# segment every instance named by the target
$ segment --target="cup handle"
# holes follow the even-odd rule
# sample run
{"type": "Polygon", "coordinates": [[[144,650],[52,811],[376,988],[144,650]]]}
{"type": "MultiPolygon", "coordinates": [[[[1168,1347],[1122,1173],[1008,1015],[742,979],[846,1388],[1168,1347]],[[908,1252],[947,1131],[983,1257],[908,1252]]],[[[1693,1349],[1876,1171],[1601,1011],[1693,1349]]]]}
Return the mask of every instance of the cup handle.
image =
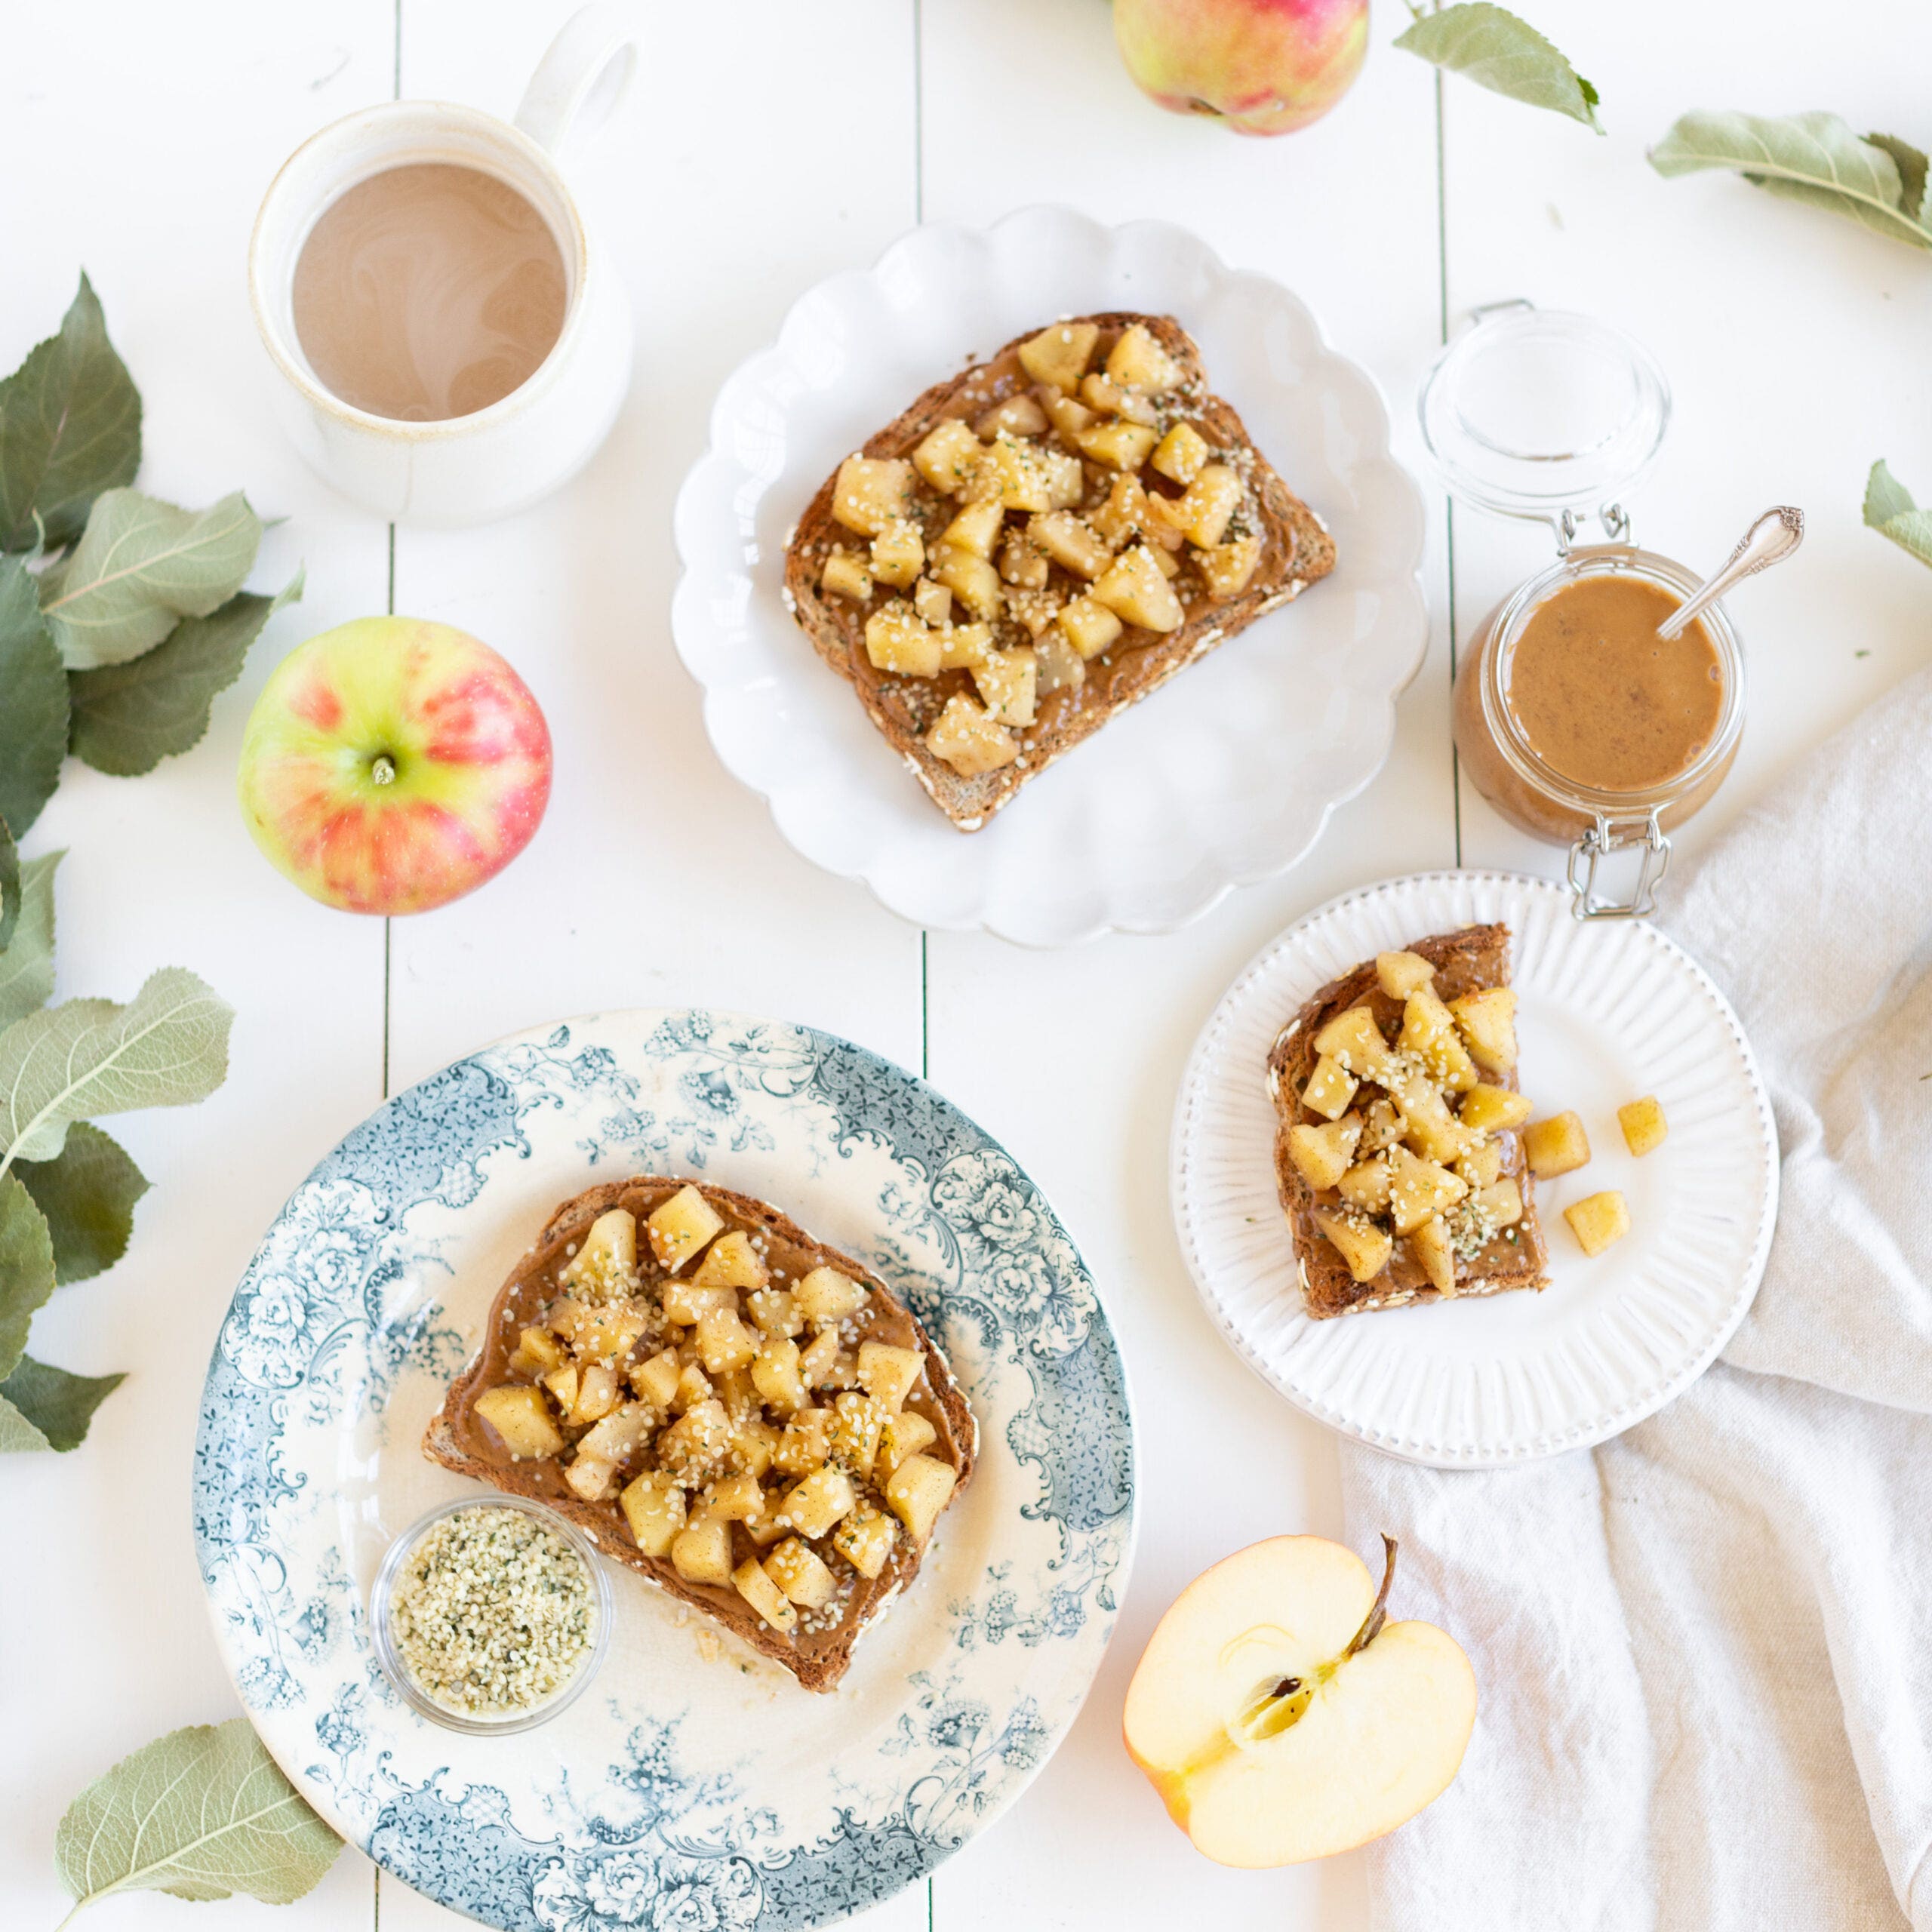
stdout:
{"type": "Polygon", "coordinates": [[[635,11],[626,0],[597,0],[577,12],[559,31],[534,72],[514,116],[514,125],[556,158],[568,145],[579,143],[608,120],[627,92],[637,64],[635,11]]]}

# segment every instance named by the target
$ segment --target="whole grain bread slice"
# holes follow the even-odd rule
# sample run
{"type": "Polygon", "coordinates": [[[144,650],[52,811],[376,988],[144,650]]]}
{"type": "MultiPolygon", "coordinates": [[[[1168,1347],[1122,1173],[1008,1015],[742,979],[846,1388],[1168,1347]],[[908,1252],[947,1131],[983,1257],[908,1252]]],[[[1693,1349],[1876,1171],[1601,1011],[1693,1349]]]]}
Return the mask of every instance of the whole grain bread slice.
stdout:
{"type": "MultiPolygon", "coordinates": [[[[940,1425],[938,1437],[925,1453],[952,1462],[958,1478],[948,1508],[967,1488],[978,1447],[977,1423],[943,1353],[900,1298],[856,1260],[815,1238],[770,1203],[705,1182],[648,1175],[599,1184],[556,1209],[492,1302],[480,1352],[453,1384],[424,1435],[423,1450],[430,1460],[504,1492],[541,1501],[582,1529],[606,1556],[712,1620],[791,1673],[808,1690],[829,1691],[844,1675],[863,1631],[912,1584],[924,1552],[903,1533],[878,1579],[858,1577],[836,1624],[823,1632],[782,1635],[768,1625],[736,1590],[688,1583],[668,1559],[651,1557],[638,1547],[617,1502],[585,1503],[562,1485],[559,1463],[512,1460],[472,1407],[481,1389],[507,1379],[504,1363],[521,1328],[558,1294],[555,1274],[592,1222],[608,1209],[624,1206],[641,1219],[686,1184],[694,1186],[730,1228],[760,1233],[801,1266],[832,1267],[868,1289],[869,1298],[857,1324],[912,1333],[924,1356],[924,1374],[909,1401],[940,1425]]],[[[660,1281],[640,1243],[646,1294],[660,1281]]],[[[747,1541],[734,1555],[754,1554],[747,1541]]]]}
{"type": "MultiPolygon", "coordinates": [[[[1267,1086],[1277,1111],[1275,1161],[1279,1195],[1291,1232],[1306,1311],[1315,1319],[1445,1300],[1399,1240],[1388,1267],[1370,1281],[1359,1283],[1314,1220],[1315,1209],[1340,1201],[1334,1190],[1314,1190],[1288,1155],[1290,1129],[1322,1119],[1300,1098],[1318,1057],[1312,1041],[1331,1020],[1356,1004],[1368,1004],[1386,1036],[1401,1025],[1404,1003],[1382,992],[1372,960],[1320,988],[1276,1037],[1267,1060],[1267,1086]]],[[[1472,1260],[1457,1263],[1456,1299],[1546,1287],[1547,1253],[1534,1207],[1534,1188],[1518,1134],[1502,1136],[1503,1174],[1517,1180],[1524,1204],[1523,1219],[1514,1229],[1501,1230],[1472,1260]]],[[[1408,948],[1435,968],[1435,989],[1444,1000],[1509,983],[1509,931],[1503,924],[1474,926],[1415,941],[1408,948]]],[[[1486,1081],[1517,1090],[1517,1073],[1484,1072],[1486,1081]]]]}
{"type": "MultiPolygon", "coordinates": [[[[1043,697],[1035,724],[1022,729],[1020,761],[980,775],[965,777],[929,751],[923,738],[950,697],[974,690],[969,672],[952,669],[931,679],[903,677],[875,669],[864,647],[866,607],[819,589],[823,566],[832,549],[856,540],[832,515],[835,476],[824,482],[800,518],[786,552],[785,590],[793,614],[823,660],[851,682],[872,721],[931,797],[962,832],[983,828],[1025,785],[1127,708],[1150,695],[1178,672],[1334,570],[1336,546],[1321,518],[1291,491],[1251,441],[1236,411],[1210,391],[1198,347],[1172,316],[1106,311],[1068,321],[1091,321],[1100,329],[1096,363],[1127,327],[1140,323],[1184,369],[1171,414],[1193,424],[1219,460],[1232,460],[1247,478],[1264,543],[1261,558],[1246,589],[1226,601],[1185,597],[1186,622],[1164,635],[1131,626],[1106,653],[1088,663],[1084,685],[1043,697]]],[[[1023,335],[989,358],[931,386],[863,446],[868,457],[906,457],[943,418],[970,419],[1031,386],[1017,358],[1023,335]]],[[[949,519],[953,507],[920,480],[919,517],[929,541],[949,519]]],[[[1048,587],[1072,595],[1088,587],[1054,565],[1048,587]]],[[[1029,632],[1003,621],[997,642],[1030,644],[1029,632]]],[[[1097,471],[1089,483],[1094,500],[1106,492],[1097,471]]],[[[1166,488],[1150,469],[1143,477],[1149,488],[1166,488]]]]}

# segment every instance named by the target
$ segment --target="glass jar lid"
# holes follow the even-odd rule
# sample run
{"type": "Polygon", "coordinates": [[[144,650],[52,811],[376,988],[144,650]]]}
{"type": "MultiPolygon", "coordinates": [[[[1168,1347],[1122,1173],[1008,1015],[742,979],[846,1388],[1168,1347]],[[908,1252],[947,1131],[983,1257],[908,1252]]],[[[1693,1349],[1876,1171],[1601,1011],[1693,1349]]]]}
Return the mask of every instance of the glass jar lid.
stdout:
{"type": "Polygon", "coordinates": [[[1613,508],[1649,468],[1661,445],[1670,416],[1670,391],[1661,368],[1639,343],[1612,325],[1585,315],[1538,308],[1521,298],[1473,311],[1473,321],[1438,357],[1423,381],[1417,401],[1423,438],[1437,470],[1454,497],[1494,512],[1551,522],[1566,538],[1586,514],[1613,508]]]}

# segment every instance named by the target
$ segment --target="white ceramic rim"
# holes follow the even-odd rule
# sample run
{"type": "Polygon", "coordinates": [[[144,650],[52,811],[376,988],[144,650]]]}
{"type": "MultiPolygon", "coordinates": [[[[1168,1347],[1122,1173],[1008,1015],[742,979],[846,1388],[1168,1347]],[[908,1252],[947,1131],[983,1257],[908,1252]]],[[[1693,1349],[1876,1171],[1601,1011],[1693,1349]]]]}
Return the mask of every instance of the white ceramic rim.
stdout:
{"type": "MultiPolygon", "coordinates": [[[[257,332],[278,371],[316,409],[358,429],[408,442],[436,441],[488,429],[532,406],[555,386],[565,359],[584,332],[592,265],[588,235],[577,203],[555,159],[521,129],[484,111],[460,103],[431,99],[377,103],[340,117],[312,134],[285,158],[264,194],[251,231],[248,254],[249,300],[257,332]],[[418,423],[384,417],[348,405],[323,384],[279,325],[278,294],[267,285],[265,240],[272,220],[286,217],[302,229],[291,254],[293,260],[323,213],[352,186],[408,161],[388,155],[373,166],[346,165],[334,188],[307,210],[286,212],[281,205],[294,195],[293,172],[319,145],[346,137],[353,124],[424,113],[455,118],[476,136],[506,149],[543,180],[568,220],[568,232],[561,235],[540,206],[537,209],[558,244],[570,279],[570,298],[558,337],[531,377],[495,403],[466,415],[418,423]]],[[[521,184],[506,171],[496,177],[521,193],[521,184]]],[[[425,158],[434,137],[424,128],[425,158]]],[[[472,160],[460,164],[492,171],[472,160]]]]}
{"type": "Polygon", "coordinates": [[[1767,1091],[1749,1040],[1729,1001],[1701,965],[1684,948],[1649,921],[1637,921],[1706,998],[1730,1030],[1754,1098],[1767,1169],[1764,1204],[1752,1252],[1731,1305],[1700,1354],[1596,1421],[1527,1448],[1492,1456],[1469,1454],[1390,1436],[1349,1420],[1294,1386],[1263,1358],[1212,1288],[1186,1200],[1186,1138],[1208,1057],[1227,1011],[1261,965],[1315,921],[1349,905],[1392,891],[1442,880],[1493,884],[1569,900],[1565,888],[1532,875],[1470,869],[1445,869],[1396,876],[1338,894],[1294,921],[1257,951],[1232,980],[1195,1038],[1183,1069],[1169,1137],[1169,1195],[1177,1241],[1201,1303],[1230,1347],[1262,1380],[1300,1409],[1338,1434],[1400,1460],[1437,1468],[1477,1469],[1513,1467],[1610,1441],[1668,1404],[1709,1368],[1741,1324],[1762,1281],[1777,1218],[1781,1177],[1778,1137],[1767,1091]]]}
{"type": "Polygon", "coordinates": [[[780,839],[817,869],[861,884],[885,910],[924,930],[986,932],[1017,946],[1044,951],[1084,945],[1112,934],[1155,936],[1180,931],[1205,918],[1233,891],[1281,875],[1298,865],[1318,843],[1337,808],[1362,794],[1386,768],[1395,743],[1397,702],[1414,682],[1426,662],[1432,626],[1421,576],[1427,535],[1427,507],[1414,475],[1393,453],[1388,399],[1372,372],[1336,349],[1310,304],[1284,285],[1259,270],[1232,269],[1219,254],[1182,225],[1149,218],[1109,225],[1065,203],[1026,204],[982,229],[961,223],[919,223],[894,239],[866,268],[844,270],[812,285],[789,305],[773,337],[728,375],[709,414],[706,445],[684,476],[674,506],[673,531],[680,566],[672,595],[673,638],[679,661],[700,691],[707,737],[721,766],[764,804],[780,839]],[[777,356],[800,310],[829,289],[884,277],[900,252],[930,229],[980,238],[1018,220],[1061,218],[1118,235],[1134,229],[1164,230],[1183,236],[1225,275],[1265,282],[1304,317],[1320,354],[1344,365],[1364,386],[1380,413],[1384,461],[1403,479],[1416,513],[1414,562],[1404,581],[1414,584],[1421,617],[1414,660],[1386,694],[1385,734],[1380,752],[1354,783],[1324,801],[1312,831],[1300,847],[1258,866],[1235,869],[1198,903],[1172,918],[1141,920],[1118,915],[1100,918],[1067,937],[1041,937],[1008,929],[992,918],[939,920],[917,917],[891,903],[864,871],[833,866],[798,844],[774,806],[773,795],[726,759],[712,730],[710,688],[691,666],[678,634],[676,613],[694,572],[684,537],[683,500],[727,440],[723,407],[733,386],[754,366],[777,356]]]}

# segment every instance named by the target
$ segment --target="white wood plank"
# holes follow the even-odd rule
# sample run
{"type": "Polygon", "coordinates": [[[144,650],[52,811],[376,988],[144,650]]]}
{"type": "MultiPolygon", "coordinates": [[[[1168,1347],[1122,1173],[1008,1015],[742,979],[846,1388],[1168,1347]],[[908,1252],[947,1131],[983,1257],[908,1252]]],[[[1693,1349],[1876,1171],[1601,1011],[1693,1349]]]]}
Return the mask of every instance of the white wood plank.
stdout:
{"type": "MultiPolygon", "coordinates": [[[[780,10],[741,1],[685,13],[649,11],[643,67],[627,109],[576,171],[588,212],[610,242],[632,294],[638,325],[636,384],[611,442],[583,476],[549,503],[482,534],[401,532],[397,545],[397,608],[471,628],[515,662],[544,704],[559,754],[550,814],[530,853],[484,891],[440,913],[394,928],[391,1013],[392,1078],[401,1084],[503,1032],[591,1009],[664,1004],[737,1008],[823,1026],[917,1069],[921,1048],[919,937],[854,886],[820,875],[783,844],[763,805],[723,775],[703,736],[697,693],[673,655],[667,615],[676,570],[669,533],[675,492],[703,445],[712,395],[734,365],[774,334],[789,303],[821,276],[869,260],[913,219],[912,34],[905,9],[888,0],[780,10]]],[[[507,114],[565,9],[407,0],[402,61],[405,91],[472,100],[507,114]]],[[[467,1923],[386,1877],[381,1888],[383,1932],[423,1932],[467,1923]]],[[[924,1932],[925,1887],[849,1922],[869,1932],[924,1932]]]]}
{"type": "MultiPolygon", "coordinates": [[[[620,261],[638,315],[636,383],[611,441],[586,472],[550,503],[481,534],[401,532],[397,547],[398,608],[469,627],[516,663],[547,711],[558,755],[549,818],[528,854],[485,890],[438,914],[395,926],[391,1008],[393,1077],[411,1081],[473,1045],[515,1028],[591,1009],[687,1002],[770,1013],[830,1028],[916,1067],[920,1041],[918,937],[854,885],[825,878],[784,846],[761,803],[723,776],[703,735],[697,691],[674,657],[666,616],[675,573],[669,525],[675,490],[703,446],[711,396],[734,365],[774,334],[788,303],[820,276],[871,257],[912,220],[911,26],[893,0],[853,0],[806,13],[746,4],[651,14],[643,68],[631,103],[579,169],[584,201],[620,261]]],[[[408,0],[403,52],[405,91],[468,99],[508,113],[563,10],[408,0]]]]}
{"type": "MultiPolygon", "coordinates": [[[[1126,1684],[1154,1622],[1180,1589],[1208,1564],[1250,1541],[1287,1530],[1335,1531],[1339,1521],[1334,1441],[1247,1372],[1201,1311],[1175,1247],[1167,1197],[1167,1144],[1174,1096],[1192,1038],[1243,961],[1281,927],[1337,893],[1386,874],[1454,863],[1445,645],[1435,650],[1401,704],[1391,764],[1364,796],[1340,811],[1311,857],[1284,878],[1236,894],[1195,927],[1167,939],[1112,939],[1073,952],[1034,955],[986,938],[934,935],[928,960],[931,1077],[1006,1144],[1059,1206],[1094,1272],[1125,1350],[1140,1425],[1141,1529],[1135,1570],[1111,1651],[1080,1720],[1020,1806],[937,1875],[934,1922],[942,1932],[1004,1921],[1040,1929],[1091,1926],[1097,1906],[1134,1926],[1207,1920],[1234,1928],[1358,1922],[1359,1875],[1349,1860],[1292,1874],[1232,1874],[1195,1854],[1121,1748],[1118,1722],[1126,1684]],[[989,1014],[1017,1019],[1018,1047],[992,1051],[989,1014]]],[[[1435,342],[1438,296],[1432,97],[1426,69],[1384,57],[1329,120],[1289,141],[1256,142],[1157,110],[1120,69],[1104,8],[1041,8],[1014,0],[924,0],[924,201],[928,219],[983,223],[1029,200],[1063,201],[1112,221],[1157,215],[1195,229],[1232,263],[1274,275],[1310,303],[1330,340],[1397,392],[1412,358],[1435,342]]],[[[1425,578],[1438,619],[1447,609],[1438,512],[1425,578]]],[[[1395,394],[1398,449],[1412,455],[1409,412],[1395,394]]]]}
{"type": "MultiPolygon", "coordinates": [[[[0,98],[0,164],[12,183],[0,304],[0,366],[55,327],[85,263],[146,403],[144,488],[195,505],[242,486],[261,512],[291,518],[265,540],[256,584],[276,586],[306,561],[308,598],[271,627],[198,749],[137,780],[106,779],[70,763],[62,790],[26,843],[29,853],[68,846],[60,888],[59,995],[130,996],[147,971],[171,962],[195,968],[238,1008],[228,1084],[203,1107],[109,1123],[152,1180],[128,1258],[105,1278],[63,1290],[34,1324],[34,1352],[82,1371],[130,1371],[72,1456],[9,1458],[0,1490],[0,1535],[20,1556],[3,1594],[8,1670],[0,1716],[20,1768],[0,1862],[0,1924],[51,1925],[65,1908],[52,1869],[54,1829],[68,1800],[115,1760],[177,1724],[226,1719],[240,1708],[211,1639],[189,1531],[188,1475],[205,1362],[229,1293],[264,1226],[317,1155],[380,1096],[381,928],[317,908],[277,876],[253,848],[233,804],[233,771],[243,721],[269,668],[306,631],[381,605],[386,540],[316,485],[275,435],[265,414],[268,375],[247,309],[243,260],[255,202],[283,155],[315,126],[389,89],[389,0],[262,10],[242,0],[202,0],[189,33],[178,11],[128,7],[23,10],[11,19],[0,98]]],[[[280,1910],[239,1900],[224,1910],[224,1926],[351,1928],[372,1922],[371,1870],[352,1853],[308,1900],[280,1910]]],[[[176,1922],[179,1903],[146,1894],[109,1907],[125,1928],[176,1922]]]]}

